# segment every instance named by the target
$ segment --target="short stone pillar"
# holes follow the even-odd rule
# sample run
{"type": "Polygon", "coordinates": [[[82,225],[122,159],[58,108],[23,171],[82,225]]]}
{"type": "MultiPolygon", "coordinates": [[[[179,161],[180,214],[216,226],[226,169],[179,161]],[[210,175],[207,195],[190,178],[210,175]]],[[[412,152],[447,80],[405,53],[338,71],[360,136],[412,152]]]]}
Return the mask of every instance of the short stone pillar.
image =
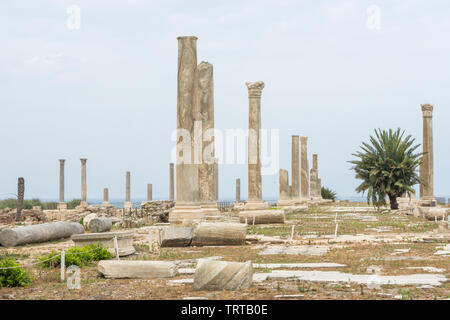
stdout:
{"type": "Polygon", "coordinates": [[[318,158],[317,154],[313,154],[313,166],[310,171],[310,197],[314,200],[318,200],[322,199],[321,192],[321,179],[319,179],[318,172],[318,158]]]}
{"type": "Polygon", "coordinates": [[[102,206],[108,206],[109,204],[109,192],[108,188],[104,188],[103,193],[103,201],[102,206]]]}
{"type": "Polygon", "coordinates": [[[147,201],[152,201],[152,184],[147,184],[147,201]]]}
{"type": "Polygon", "coordinates": [[[300,199],[300,181],[299,152],[299,137],[298,135],[294,135],[292,136],[291,159],[291,172],[292,176],[291,181],[292,179],[291,190],[291,198],[297,203],[300,199]]]}
{"type": "Polygon", "coordinates": [[[240,178],[237,178],[236,181],[236,191],[235,189],[236,194],[235,198],[235,202],[239,203],[241,200],[240,196],[241,190],[240,192],[241,187],[240,178]]]}
{"type": "Polygon", "coordinates": [[[57,209],[60,210],[66,210],[67,208],[67,204],[65,203],[64,196],[65,178],[64,171],[65,159],[59,159],[60,165],[60,170],[59,189],[59,201],[57,205],[57,209]]]}
{"type": "Polygon", "coordinates": [[[286,206],[290,206],[292,205],[291,194],[291,187],[289,184],[289,175],[288,171],[284,169],[280,169],[279,172],[279,198],[277,204],[277,206],[281,207],[286,206]]]}
{"type": "Polygon", "coordinates": [[[84,207],[88,206],[87,199],[87,174],[86,165],[87,159],[83,158],[80,159],[81,163],[81,198],[80,207],[84,207]]]}
{"type": "Polygon", "coordinates": [[[129,210],[132,209],[131,196],[131,192],[130,177],[130,173],[128,170],[126,173],[126,191],[124,207],[125,210],[129,210]]]}
{"type": "Polygon", "coordinates": [[[174,163],[170,163],[169,166],[170,171],[169,186],[169,199],[170,201],[174,201],[174,163]]]}
{"type": "Polygon", "coordinates": [[[434,198],[434,169],[433,165],[434,161],[433,152],[433,136],[432,121],[433,105],[428,104],[421,105],[423,116],[423,153],[422,164],[420,168],[420,176],[422,180],[420,197],[421,199],[421,205],[426,206],[436,206],[437,202],[434,198]]]}
{"type": "Polygon", "coordinates": [[[307,141],[308,137],[300,137],[301,143],[301,198],[304,202],[305,201],[309,200],[309,175],[308,162],[307,145],[307,141]]]}

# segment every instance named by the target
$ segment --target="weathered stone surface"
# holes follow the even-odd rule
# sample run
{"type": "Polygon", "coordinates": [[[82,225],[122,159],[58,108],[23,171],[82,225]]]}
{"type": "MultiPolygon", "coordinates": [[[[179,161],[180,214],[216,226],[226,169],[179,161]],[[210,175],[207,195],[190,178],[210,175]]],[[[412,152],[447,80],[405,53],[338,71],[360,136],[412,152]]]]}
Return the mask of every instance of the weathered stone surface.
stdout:
{"type": "Polygon", "coordinates": [[[304,199],[309,199],[309,171],[308,167],[307,148],[307,141],[308,137],[300,137],[301,143],[301,198],[304,199]]]}
{"type": "Polygon", "coordinates": [[[177,272],[177,268],[176,263],[164,261],[147,261],[125,260],[101,260],[98,265],[98,272],[106,278],[168,278],[176,276],[177,272]]]}
{"type": "Polygon", "coordinates": [[[291,189],[289,185],[289,176],[288,171],[284,169],[280,169],[279,172],[279,198],[277,204],[277,206],[288,206],[293,204],[291,198],[291,189]]]}
{"type": "Polygon", "coordinates": [[[245,244],[245,241],[247,229],[246,226],[239,223],[225,222],[201,222],[194,230],[194,234],[192,242],[192,246],[209,246],[232,245],[241,245],[245,244]]]}
{"type": "Polygon", "coordinates": [[[161,247],[186,247],[191,244],[194,232],[194,227],[168,227],[170,228],[165,228],[163,232],[162,239],[161,247]]]}
{"type": "Polygon", "coordinates": [[[253,219],[255,222],[255,224],[265,224],[280,223],[284,223],[285,219],[285,215],[283,210],[273,210],[265,209],[267,210],[262,210],[240,211],[239,216],[240,222],[244,224],[247,219],[248,224],[253,224],[253,219]]]}
{"type": "Polygon", "coordinates": [[[89,231],[97,233],[106,232],[111,230],[112,226],[112,221],[110,218],[104,217],[100,217],[98,218],[94,218],[89,221],[88,226],[89,231]]]}
{"type": "Polygon", "coordinates": [[[61,159],[59,160],[60,164],[60,171],[59,198],[59,202],[57,208],[60,210],[65,210],[67,207],[66,203],[64,201],[64,169],[65,159],[61,159]]]}
{"type": "Polygon", "coordinates": [[[262,202],[261,168],[260,141],[261,117],[261,99],[262,91],[265,85],[261,80],[256,82],[247,82],[246,84],[248,89],[249,105],[249,125],[248,148],[248,202],[262,202]]]}
{"type": "Polygon", "coordinates": [[[294,200],[298,200],[300,196],[300,175],[299,158],[300,160],[299,151],[299,137],[298,135],[294,135],[292,136],[291,159],[291,173],[292,177],[291,178],[292,182],[291,191],[291,198],[294,200]]]}
{"type": "Polygon", "coordinates": [[[69,237],[75,234],[80,234],[84,233],[84,227],[80,224],[75,222],[57,221],[59,222],[54,222],[22,227],[11,229],[3,229],[0,233],[0,244],[3,246],[8,247],[32,243],[43,242],[61,239],[69,237]]]}
{"type": "Polygon", "coordinates": [[[89,224],[92,219],[97,218],[98,218],[98,215],[95,213],[91,213],[87,214],[87,215],[83,217],[83,225],[86,230],[89,230],[89,224]]]}
{"type": "Polygon", "coordinates": [[[423,116],[423,150],[424,154],[422,158],[422,164],[420,168],[420,175],[423,182],[421,185],[421,193],[420,195],[422,200],[427,200],[431,201],[434,200],[434,180],[433,157],[433,138],[432,119],[433,105],[428,104],[421,105],[423,116]]]}
{"type": "Polygon", "coordinates": [[[311,255],[316,256],[323,255],[329,251],[330,247],[326,246],[312,246],[314,245],[309,246],[305,245],[306,246],[272,246],[268,247],[259,253],[259,255],[276,255],[280,254],[295,255],[311,255]]]}
{"type": "Polygon", "coordinates": [[[117,236],[117,240],[119,251],[119,256],[126,256],[134,253],[135,249],[133,245],[133,239],[134,233],[126,231],[124,232],[111,232],[97,233],[79,234],[71,236],[71,238],[75,245],[80,247],[88,245],[100,243],[106,249],[113,254],[115,254],[114,243],[114,237],[117,236]]]}
{"type": "Polygon", "coordinates": [[[87,180],[86,165],[87,159],[83,158],[81,160],[80,158],[81,164],[81,200],[80,207],[86,207],[88,206],[87,199],[87,180]]]}
{"type": "Polygon", "coordinates": [[[449,213],[449,209],[448,208],[428,207],[419,207],[419,212],[421,217],[426,218],[426,219],[431,221],[440,220],[445,220],[447,217],[449,213]]]}
{"type": "Polygon", "coordinates": [[[193,286],[195,290],[244,290],[250,288],[252,283],[253,273],[252,264],[250,261],[244,263],[234,262],[216,261],[208,260],[201,260],[198,264],[195,273],[193,286]]]}

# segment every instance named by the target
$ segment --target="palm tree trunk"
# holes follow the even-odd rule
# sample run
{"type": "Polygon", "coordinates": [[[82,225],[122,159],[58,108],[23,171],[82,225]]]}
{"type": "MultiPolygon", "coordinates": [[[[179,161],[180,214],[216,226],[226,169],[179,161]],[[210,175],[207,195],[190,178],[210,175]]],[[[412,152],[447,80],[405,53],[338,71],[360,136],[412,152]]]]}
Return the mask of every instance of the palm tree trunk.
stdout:
{"type": "Polygon", "coordinates": [[[389,195],[390,203],[391,210],[398,210],[399,208],[399,206],[397,200],[397,196],[395,195],[389,195]]]}

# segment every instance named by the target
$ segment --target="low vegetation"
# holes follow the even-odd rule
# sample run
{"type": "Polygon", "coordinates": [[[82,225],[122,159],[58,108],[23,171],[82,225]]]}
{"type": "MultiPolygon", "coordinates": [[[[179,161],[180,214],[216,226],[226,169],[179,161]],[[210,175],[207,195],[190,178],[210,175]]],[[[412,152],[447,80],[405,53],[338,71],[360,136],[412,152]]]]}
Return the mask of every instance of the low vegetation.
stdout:
{"type": "Polygon", "coordinates": [[[0,288],[5,287],[23,287],[31,284],[31,279],[27,272],[25,271],[15,259],[9,258],[5,258],[0,260],[0,288]]]}
{"type": "MultiPolygon", "coordinates": [[[[39,198],[34,198],[36,199],[24,200],[23,208],[26,209],[32,209],[34,205],[35,206],[39,206],[44,210],[56,210],[57,208],[57,202],[42,202],[39,198]]],[[[9,199],[0,200],[0,210],[2,209],[9,208],[13,209],[17,208],[18,202],[18,200],[13,198],[7,198],[9,199]]],[[[69,202],[67,202],[67,205],[68,209],[75,209],[75,207],[79,205],[81,201],[80,199],[74,199],[69,202]]]]}
{"type": "Polygon", "coordinates": [[[329,199],[335,201],[337,196],[337,193],[331,189],[327,187],[322,187],[321,190],[321,195],[323,199],[329,199]]]}
{"type": "MultiPolygon", "coordinates": [[[[65,254],[65,266],[75,265],[79,267],[87,266],[88,265],[95,261],[111,259],[113,256],[108,250],[104,248],[99,244],[93,244],[88,246],[80,247],[73,247],[68,250],[65,254]]],[[[48,268],[52,268],[60,266],[61,262],[61,253],[53,250],[47,255],[42,256],[38,259],[40,267],[48,268]]]]}

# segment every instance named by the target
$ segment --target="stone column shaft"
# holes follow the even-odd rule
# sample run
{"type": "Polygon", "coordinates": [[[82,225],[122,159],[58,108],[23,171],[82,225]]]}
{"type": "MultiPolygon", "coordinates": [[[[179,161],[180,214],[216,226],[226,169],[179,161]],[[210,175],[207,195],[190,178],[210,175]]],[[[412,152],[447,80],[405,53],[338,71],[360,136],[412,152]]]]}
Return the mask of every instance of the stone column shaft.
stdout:
{"type": "Polygon", "coordinates": [[[199,189],[200,203],[209,207],[216,206],[217,170],[217,165],[215,157],[214,142],[214,95],[213,72],[213,65],[207,62],[201,62],[197,67],[195,72],[194,87],[194,119],[201,124],[201,138],[199,142],[201,153],[199,168],[199,189]]]}
{"type": "Polygon", "coordinates": [[[131,198],[130,177],[130,173],[128,170],[126,173],[126,195],[125,200],[126,202],[130,202],[131,198]]]}
{"type": "Polygon", "coordinates": [[[81,201],[80,205],[83,206],[87,205],[87,180],[86,165],[87,159],[83,158],[79,160],[81,160],[81,201]]]}
{"type": "Polygon", "coordinates": [[[198,165],[194,160],[194,148],[195,144],[194,123],[197,117],[194,107],[194,91],[195,77],[197,65],[197,50],[196,45],[197,37],[178,37],[178,77],[177,100],[177,128],[178,132],[177,147],[177,156],[176,203],[177,206],[187,206],[198,205],[200,200],[199,194],[198,165]]]}
{"type": "Polygon", "coordinates": [[[292,169],[291,167],[292,176],[291,181],[292,179],[291,188],[291,195],[292,199],[298,199],[300,196],[300,183],[299,185],[300,176],[299,171],[300,173],[299,164],[299,136],[294,135],[293,137],[292,135],[291,159],[291,163],[292,169]]]}
{"type": "Polygon", "coordinates": [[[304,199],[308,199],[309,197],[309,178],[308,180],[309,174],[308,164],[307,145],[307,137],[300,137],[301,143],[301,198],[304,199]]]}
{"type": "Polygon", "coordinates": [[[262,202],[262,185],[261,170],[260,147],[261,112],[261,97],[265,82],[259,81],[257,82],[247,82],[249,101],[249,126],[248,149],[248,202],[262,202]]]}
{"type": "Polygon", "coordinates": [[[289,176],[288,171],[284,169],[280,169],[279,172],[279,196],[278,205],[282,206],[283,205],[287,205],[291,203],[290,199],[291,197],[291,192],[289,182],[289,176]]]}
{"type": "Polygon", "coordinates": [[[109,192],[108,188],[104,188],[103,193],[103,201],[104,203],[108,203],[109,201],[109,192]]]}
{"type": "Polygon", "coordinates": [[[433,161],[434,163],[433,154],[433,138],[432,119],[433,105],[427,104],[422,104],[423,120],[423,161],[420,174],[423,181],[422,192],[421,197],[425,200],[434,200],[434,174],[433,161]]]}
{"type": "Polygon", "coordinates": [[[170,163],[170,179],[169,183],[170,187],[169,188],[169,199],[170,201],[174,201],[174,164],[172,163],[170,163]]]}
{"type": "Polygon", "coordinates": [[[235,199],[236,202],[240,202],[241,201],[240,196],[240,178],[237,178],[236,181],[236,195],[235,199]]]}
{"type": "Polygon", "coordinates": [[[147,187],[147,201],[152,201],[152,184],[148,184],[147,187]]]}

